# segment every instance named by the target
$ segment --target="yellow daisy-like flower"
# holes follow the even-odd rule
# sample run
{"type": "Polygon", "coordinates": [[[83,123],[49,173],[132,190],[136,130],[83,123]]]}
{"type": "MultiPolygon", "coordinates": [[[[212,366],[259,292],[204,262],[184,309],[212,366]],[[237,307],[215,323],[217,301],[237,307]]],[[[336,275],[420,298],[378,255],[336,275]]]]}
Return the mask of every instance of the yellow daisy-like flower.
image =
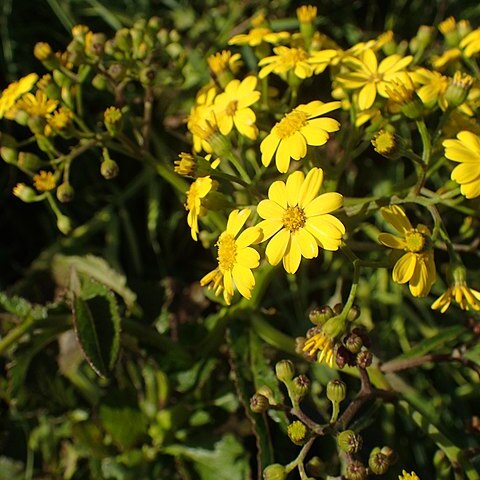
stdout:
{"type": "Polygon", "coordinates": [[[218,249],[218,267],[203,277],[200,281],[201,286],[208,286],[218,295],[223,291],[224,300],[229,305],[236,289],[247,299],[251,299],[251,293],[255,285],[255,279],[251,270],[259,266],[260,255],[251,245],[257,241],[261,233],[259,227],[250,227],[239,233],[251,213],[249,209],[231,211],[229,216],[226,229],[220,236],[216,245],[218,249]]]}
{"type": "Polygon", "coordinates": [[[214,186],[214,181],[208,176],[204,177],[200,177],[192,183],[187,193],[187,197],[185,207],[188,212],[187,222],[191,229],[192,238],[196,241],[198,238],[199,227],[198,226],[198,217],[205,215],[205,208],[202,204],[202,200],[207,196],[214,186]]]}
{"type": "Polygon", "coordinates": [[[37,191],[43,192],[50,191],[54,189],[56,185],[56,181],[53,173],[42,170],[37,174],[33,178],[34,185],[37,191]]]}
{"type": "Polygon", "coordinates": [[[312,5],[303,5],[299,7],[296,10],[297,17],[300,23],[304,23],[308,24],[313,23],[317,15],[317,7],[312,5]]]}
{"type": "Polygon", "coordinates": [[[264,78],[271,73],[279,75],[285,74],[290,71],[297,77],[301,79],[307,78],[315,74],[321,73],[328,65],[331,59],[337,55],[337,51],[333,49],[323,50],[316,52],[312,55],[300,47],[296,48],[294,47],[278,46],[273,49],[275,55],[269,56],[261,59],[258,64],[261,68],[258,75],[260,79],[264,78]]]}
{"type": "Polygon", "coordinates": [[[432,67],[436,70],[442,71],[443,70],[452,63],[460,59],[462,53],[460,49],[456,48],[452,48],[445,51],[439,56],[432,56],[432,67]]]}
{"type": "Polygon", "coordinates": [[[36,94],[28,93],[24,94],[21,99],[17,103],[17,108],[23,110],[32,116],[45,117],[54,111],[58,105],[58,101],[50,99],[47,96],[43,91],[37,90],[36,94]]]}
{"type": "Polygon", "coordinates": [[[225,91],[216,96],[214,103],[214,112],[218,128],[223,135],[228,135],[234,126],[243,135],[253,140],[258,136],[258,130],[255,124],[256,120],[255,112],[249,107],[258,101],[261,95],[259,91],[255,90],[257,83],[257,78],[253,76],[249,76],[242,81],[236,79],[229,82],[225,88],[225,91]]]}
{"type": "Polygon", "coordinates": [[[469,288],[465,282],[458,283],[456,281],[454,284],[449,286],[448,288],[430,307],[434,310],[440,310],[441,313],[445,313],[453,299],[459,305],[462,310],[469,310],[480,311],[480,292],[476,290],[469,288]]]}
{"type": "Polygon", "coordinates": [[[432,108],[443,96],[448,86],[448,77],[445,76],[436,71],[432,71],[422,67],[408,74],[417,88],[417,93],[425,106],[432,108]]]}
{"type": "Polygon", "coordinates": [[[199,152],[203,150],[208,153],[212,153],[212,148],[207,139],[214,133],[215,118],[213,114],[213,104],[217,91],[215,86],[209,85],[199,91],[196,98],[195,103],[190,112],[187,122],[187,128],[192,133],[193,139],[193,148],[195,152],[199,152]]]}
{"type": "Polygon", "coordinates": [[[330,368],[333,368],[335,356],[335,343],[333,339],[328,335],[322,331],[317,334],[306,340],[303,350],[304,351],[311,355],[317,352],[321,352],[317,357],[318,364],[324,361],[328,364],[330,368]]]}
{"type": "Polygon", "coordinates": [[[395,204],[381,209],[382,216],[400,235],[400,237],[389,233],[381,233],[377,239],[384,245],[391,248],[405,251],[406,253],[399,258],[394,267],[392,275],[394,283],[404,284],[408,282],[410,290],[413,296],[418,297],[424,297],[428,294],[436,278],[436,270],[433,255],[433,251],[428,246],[428,241],[431,234],[428,228],[424,225],[420,224],[413,228],[403,209],[395,204]]]}
{"type": "Polygon", "coordinates": [[[454,168],[451,174],[451,179],[460,184],[461,193],[468,199],[474,198],[480,196],[480,137],[467,130],[463,130],[457,134],[457,139],[453,139],[445,140],[442,144],[445,149],[445,157],[461,164],[454,168]]]}
{"type": "Polygon", "coordinates": [[[261,242],[271,239],[266,248],[266,255],[268,262],[272,265],[277,265],[283,258],[283,266],[288,273],[295,273],[299,267],[302,256],[309,259],[318,257],[318,247],[328,250],[334,251],[338,249],[342,241],[342,237],[345,233],[345,228],[341,221],[329,214],[342,206],[343,202],[343,196],[335,191],[318,195],[323,182],[323,171],[319,168],[312,168],[306,177],[302,171],[297,171],[288,176],[286,183],[282,181],[275,181],[270,187],[268,193],[268,199],[262,200],[257,207],[257,212],[263,220],[258,226],[262,229],[261,242]]]}
{"type": "Polygon", "coordinates": [[[476,29],[471,32],[464,37],[460,42],[460,46],[463,50],[464,55],[467,57],[471,57],[479,52],[480,52],[480,29],[476,29]]]}
{"type": "Polygon", "coordinates": [[[23,95],[31,90],[35,84],[38,78],[38,75],[34,73],[31,73],[19,79],[19,80],[8,85],[6,89],[1,93],[0,98],[0,118],[3,118],[14,106],[16,101],[23,95]]]}
{"type": "Polygon", "coordinates": [[[250,30],[247,34],[239,34],[232,37],[228,42],[229,45],[248,45],[254,47],[259,45],[264,42],[273,44],[277,44],[282,41],[286,40],[290,37],[290,33],[285,31],[277,32],[273,32],[270,28],[266,27],[255,27],[250,30]]]}
{"type": "Polygon", "coordinates": [[[239,69],[242,63],[241,56],[239,53],[233,54],[227,50],[222,51],[212,55],[207,58],[207,62],[210,69],[217,76],[222,74],[226,72],[236,73],[239,69]]]}
{"type": "Polygon", "coordinates": [[[339,131],[340,125],[338,121],[328,117],[317,118],[324,114],[340,108],[341,102],[336,101],[325,103],[318,101],[313,101],[307,104],[301,104],[289,113],[287,113],[281,121],[276,124],[262,142],[260,148],[262,155],[262,164],[267,167],[275,154],[276,168],[282,173],[287,172],[290,164],[290,159],[299,160],[305,157],[307,153],[307,145],[320,146],[326,143],[329,138],[329,133],[339,131]]]}
{"type": "Polygon", "coordinates": [[[397,478],[400,480],[420,480],[420,479],[416,474],[416,473],[412,471],[410,474],[403,470],[401,475],[397,478]]]}
{"type": "Polygon", "coordinates": [[[344,60],[342,64],[348,67],[352,71],[337,75],[336,79],[344,88],[354,90],[360,89],[358,103],[361,110],[369,109],[375,101],[377,94],[387,99],[386,86],[405,72],[406,67],[410,64],[413,58],[412,56],[403,57],[397,54],[391,55],[382,60],[379,65],[375,52],[371,49],[367,49],[357,58],[353,57],[349,57],[344,60]]]}
{"type": "Polygon", "coordinates": [[[47,122],[49,127],[54,131],[61,132],[65,130],[70,126],[73,119],[74,115],[72,111],[66,107],[62,106],[58,110],[47,116],[47,122]]]}

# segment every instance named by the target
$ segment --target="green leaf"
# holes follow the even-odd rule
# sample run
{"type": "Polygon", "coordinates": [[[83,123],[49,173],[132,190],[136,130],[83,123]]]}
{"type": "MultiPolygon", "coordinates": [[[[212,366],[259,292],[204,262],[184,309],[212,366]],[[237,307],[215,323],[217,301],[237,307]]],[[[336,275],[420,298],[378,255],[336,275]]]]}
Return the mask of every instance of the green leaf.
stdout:
{"type": "Polygon", "coordinates": [[[78,296],[74,296],[73,307],[73,316],[75,331],[79,342],[87,360],[92,369],[100,376],[106,377],[113,368],[117,360],[120,344],[120,318],[116,301],[113,293],[108,293],[104,296],[97,296],[85,300],[78,296]]]}
{"type": "Polygon", "coordinates": [[[36,320],[46,318],[49,306],[34,305],[24,298],[15,295],[9,296],[3,292],[0,292],[0,306],[7,312],[21,318],[29,316],[36,320]]]}
{"type": "Polygon", "coordinates": [[[5,456],[0,456],[0,480],[25,480],[25,467],[23,463],[14,460],[10,458],[5,456]]]}
{"type": "Polygon", "coordinates": [[[180,455],[186,459],[194,462],[194,467],[198,474],[202,480],[244,480],[251,477],[248,459],[244,451],[242,446],[233,435],[227,434],[219,441],[214,444],[213,451],[200,446],[193,446],[175,445],[163,448],[164,452],[174,456],[180,455]]]}
{"type": "Polygon", "coordinates": [[[52,273],[57,283],[65,288],[71,288],[71,280],[72,270],[83,277],[87,276],[92,279],[107,287],[122,297],[129,310],[138,310],[136,303],[136,294],[126,286],[126,277],[110,267],[110,266],[104,259],[92,255],[80,256],[66,256],[58,254],[53,257],[52,264],[52,273]]]}

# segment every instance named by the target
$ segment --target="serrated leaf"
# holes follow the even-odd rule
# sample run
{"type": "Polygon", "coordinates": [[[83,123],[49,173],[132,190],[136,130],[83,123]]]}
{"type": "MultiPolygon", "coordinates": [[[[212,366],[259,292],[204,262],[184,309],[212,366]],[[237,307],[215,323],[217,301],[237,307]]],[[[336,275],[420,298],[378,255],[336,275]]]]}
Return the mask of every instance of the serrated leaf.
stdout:
{"type": "Polygon", "coordinates": [[[194,467],[202,480],[244,480],[251,477],[248,459],[242,446],[233,435],[227,434],[220,440],[214,444],[213,450],[200,446],[173,445],[164,448],[164,452],[175,456],[181,456],[186,459],[194,462],[194,467]]]}
{"type": "Polygon", "coordinates": [[[53,257],[52,264],[52,273],[57,283],[65,288],[70,288],[71,269],[74,269],[77,273],[90,277],[122,297],[129,310],[139,309],[136,303],[136,294],[126,286],[126,277],[114,269],[103,259],[94,255],[78,256],[66,256],[58,254],[53,257]]]}
{"type": "Polygon", "coordinates": [[[0,305],[5,311],[18,317],[23,318],[30,316],[34,319],[41,319],[46,318],[49,306],[34,305],[24,298],[15,295],[11,296],[8,295],[3,292],[0,292],[0,305]]]}
{"type": "Polygon", "coordinates": [[[98,296],[88,299],[84,299],[78,296],[74,296],[73,307],[73,316],[75,331],[78,340],[88,362],[91,367],[99,376],[106,377],[113,368],[117,360],[120,344],[120,317],[114,295],[110,293],[104,296],[98,296]]]}

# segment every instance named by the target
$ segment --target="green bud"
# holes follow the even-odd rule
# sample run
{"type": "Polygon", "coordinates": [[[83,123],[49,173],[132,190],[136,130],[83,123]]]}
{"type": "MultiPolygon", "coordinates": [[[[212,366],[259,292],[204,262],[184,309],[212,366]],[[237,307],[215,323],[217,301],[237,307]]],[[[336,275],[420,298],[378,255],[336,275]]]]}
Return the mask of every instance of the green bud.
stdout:
{"type": "Polygon", "coordinates": [[[356,320],[360,315],[360,308],[357,306],[359,305],[353,305],[349,311],[347,315],[347,320],[350,322],[352,322],[356,320]]]}
{"type": "Polygon", "coordinates": [[[346,430],[339,433],[337,437],[337,444],[340,449],[345,452],[351,454],[358,452],[362,448],[363,442],[362,437],[358,434],[351,430],[346,430]]]}
{"type": "Polygon", "coordinates": [[[58,200],[62,203],[67,203],[72,201],[74,197],[74,190],[72,186],[68,182],[64,182],[57,187],[56,195],[58,200]]]}
{"type": "Polygon", "coordinates": [[[159,30],[162,24],[162,22],[161,18],[157,16],[154,16],[149,19],[147,24],[148,28],[156,32],[157,31],[159,30]]]}
{"type": "Polygon", "coordinates": [[[285,480],[287,476],[287,474],[286,470],[284,466],[280,464],[271,464],[264,469],[263,474],[263,479],[266,480],[285,480]]]}
{"type": "Polygon", "coordinates": [[[105,179],[109,180],[114,178],[118,175],[119,171],[119,168],[117,162],[109,158],[107,158],[102,161],[100,169],[101,174],[105,179]]]}
{"type": "Polygon", "coordinates": [[[293,379],[291,390],[292,393],[296,398],[299,401],[307,395],[309,391],[310,387],[310,381],[308,377],[304,375],[299,375],[293,379]]]}
{"type": "Polygon", "coordinates": [[[255,413],[263,413],[267,411],[270,405],[269,404],[268,398],[261,394],[257,393],[251,397],[250,402],[250,409],[255,413]]]}
{"type": "Polygon", "coordinates": [[[359,353],[363,345],[363,343],[361,337],[355,334],[351,333],[345,338],[344,343],[345,347],[352,353],[355,354],[359,353]]]}
{"type": "Polygon", "coordinates": [[[289,360],[282,360],[276,363],[275,369],[276,375],[278,379],[284,383],[287,383],[291,381],[295,373],[294,364],[289,360]]]}
{"type": "Polygon", "coordinates": [[[13,189],[13,194],[22,201],[26,203],[31,203],[40,200],[41,196],[37,195],[36,191],[23,183],[18,183],[13,189]]]}
{"type": "Polygon", "coordinates": [[[367,350],[363,350],[365,351],[361,351],[358,353],[356,358],[357,364],[360,368],[367,368],[371,365],[373,357],[372,353],[367,350]]]}
{"type": "Polygon", "coordinates": [[[333,310],[334,314],[336,315],[340,315],[342,313],[343,307],[343,303],[338,303],[334,305],[333,310]]]}
{"type": "Polygon", "coordinates": [[[394,463],[395,463],[397,455],[396,454],[392,448],[388,446],[385,446],[381,448],[380,452],[385,455],[386,455],[390,462],[390,465],[394,463]]]}
{"type": "Polygon", "coordinates": [[[92,85],[95,89],[99,90],[103,90],[107,89],[108,85],[108,81],[106,77],[102,74],[98,74],[93,77],[92,81],[92,85]]]}
{"type": "Polygon", "coordinates": [[[365,467],[362,462],[355,460],[348,464],[346,469],[345,476],[346,480],[363,480],[367,479],[367,472],[365,467]]]}
{"type": "Polygon", "coordinates": [[[387,472],[390,465],[388,457],[379,451],[377,452],[372,451],[369,457],[369,467],[372,473],[376,475],[382,475],[387,472]]]}
{"type": "Polygon", "coordinates": [[[114,40],[117,47],[124,52],[130,52],[130,51],[132,47],[132,40],[131,35],[129,29],[125,28],[121,28],[123,29],[118,30],[115,35],[114,40]]]}
{"type": "Polygon", "coordinates": [[[334,312],[330,306],[326,305],[319,308],[313,308],[309,313],[309,319],[315,326],[321,326],[329,319],[334,316],[334,312]]]}
{"type": "Polygon", "coordinates": [[[18,157],[18,153],[16,149],[5,146],[1,146],[0,149],[0,155],[5,162],[13,165],[17,163],[18,157]]]}
{"type": "Polygon", "coordinates": [[[141,70],[139,74],[139,78],[140,82],[144,85],[153,85],[154,82],[156,77],[156,72],[154,68],[150,67],[146,67],[141,70]]]}
{"type": "Polygon", "coordinates": [[[445,99],[449,107],[457,107],[464,103],[473,84],[474,80],[470,75],[457,71],[452,78],[449,79],[448,87],[445,92],[445,99]]]}
{"type": "Polygon", "coordinates": [[[101,56],[104,50],[106,39],[106,35],[103,33],[89,33],[86,37],[86,53],[95,57],[101,56]]]}
{"type": "Polygon", "coordinates": [[[332,402],[336,402],[340,403],[345,399],[346,395],[346,385],[342,380],[336,379],[328,382],[326,390],[326,394],[328,399],[332,402]]]}
{"type": "Polygon", "coordinates": [[[314,456],[307,462],[306,466],[306,470],[308,474],[314,477],[319,477],[325,474],[325,465],[322,461],[318,456],[314,456]]]}
{"type": "Polygon", "coordinates": [[[29,171],[37,171],[41,167],[42,163],[41,159],[36,155],[32,153],[28,152],[18,152],[18,163],[19,167],[29,171]]]}
{"type": "Polygon", "coordinates": [[[68,235],[72,229],[70,218],[64,215],[62,215],[57,218],[57,226],[60,232],[64,234],[64,235],[68,235]]]}
{"type": "Polygon", "coordinates": [[[273,392],[270,387],[266,386],[267,385],[263,385],[259,388],[258,388],[256,393],[265,397],[268,399],[270,405],[276,405],[276,401],[274,397],[273,392]]]}
{"type": "Polygon", "coordinates": [[[109,66],[108,71],[108,72],[112,79],[118,82],[122,80],[125,76],[125,69],[123,65],[119,63],[114,63],[109,66]]]}
{"type": "Polygon", "coordinates": [[[43,134],[46,125],[46,121],[45,118],[37,115],[33,115],[35,116],[30,116],[27,123],[32,133],[41,134],[43,134]]]}
{"type": "Polygon", "coordinates": [[[294,421],[289,425],[287,429],[287,433],[290,439],[294,444],[299,445],[303,445],[308,437],[308,430],[306,426],[300,421],[294,421]]]}

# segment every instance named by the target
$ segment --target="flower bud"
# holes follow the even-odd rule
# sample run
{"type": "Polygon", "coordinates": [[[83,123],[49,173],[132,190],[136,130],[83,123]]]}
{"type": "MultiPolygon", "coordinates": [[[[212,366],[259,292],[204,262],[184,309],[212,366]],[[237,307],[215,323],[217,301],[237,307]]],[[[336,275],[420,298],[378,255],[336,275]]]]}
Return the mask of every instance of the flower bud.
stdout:
{"type": "Polygon", "coordinates": [[[118,175],[119,171],[119,168],[117,163],[113,160],[109,158],[108,159],[104,159],[101,164],[100,169],[101,174],[105,179],[109,180],[114,178],[118,175]]]}
{"type": "Polygon", "coordinates": [[[352,333],[359,336],[362,340],[363,344],[366,348],[370,348],[371,344],[371,342],[370,337],[368,333],[364,328],[357,327],[352,330],[352,333]]]}
{"type": "Polygon", "coordinates": [[[313,308],[309,313],[309,318],[310,322],[317,326],[321,326],[335,314],[330,306],[326,305],[319,308],[313,308]]]}
{"type": "Polygon", "coordinates": [[[287,474],[286,470],[284,466],[280,464],[271,464],[264,469],[263,474],[263,479],[266,480],[285,480],[287,476],[287,474]]]}
{"type": "Polygon", "coordinates": [[[257,393],[251,397],[250,402],[250,409],[255,413],[263,413],[267,411],[269,407],[269,403],[268,399],[264,395],[257,393]]]}
{"type": "Polygon", "coordinates": [[[39,200],[39,197],[35,191],[35,190],[28,186],[23,183],[18,183],[13,189],[13,195],[21,200],[26,203],[34,202],[39,200]]]}
{"type": "Polygon", "coordinates": [[[18,153],[16,149],[5,146],[1,146],[0,149],[0,155],[5,162],[13,165],[17,163],[18,157],[18,153]]]}
{"type": "Polygon", "coordinates": [[[112,137],[116,136],[121,131],[122,127],[123,116],[122,112],[119,108],[111,106],[107,108],[104,113],[104,120],[105,126],[107,130],[112,137]]]}
{"type": "Polygon", "coordinates": [[[367,479],[367,472],[365,467],[362,462],[355,460],[348,464],[345,473],[345,478],[348,480],[363,480],[367,479]]]}
{"type": "Polygon", "coordinates": [[[58,200],[62,203],[67,203],[72,201],[74,197],[74,190],[72,186],[68,182],[64,182],[57,187],[56,195],[58,200]]]}
{"type": "Polygon", "coordinates": [[[350,309],[348,312],[347,316],[347,320],[350,322],[357,320],[360,315],[360,308],[359,306],[354,304],[350,309]]]}
{"type": "Polygon", "coordinates": [[[49,44],[45,42],[37,42],[34,47],[34,55],[37,59],[41,61],[44,66],[49,70],[53,70],[59,66],[59,61],[49,44]]]}
{"type": "Polygon", "coordinates": [[[108,69],[108,73],[112,79],[116,81],[116,82],[120,82],[125,76],[125,69],[123,65],[119,63],[114,63],[110,65],[108,69]]]}
{"type": "Polygon", "coordinates": [[[291,381],[295,373],[294,364],[289,360],[282,360],[276,363],[275,369],[276,375],[278,379],[284,383],[287,383],[291,381]]]}
{"type": "Polygon", "coordinates": [[[266,397],[269,402],[270,405],[276,405],[276,401],[274,397],[273,392],[270,387],[266,386],[267,385],[263,385],[259,388],[258,388],[256,393],[266,397]]]}
{"type": "Polygon", "coordinates": [[[319,477],[325,474],[325,465],[322,461],[318,456],[313,456],[307,463],[305,467],[308,474],[309,475],[313,477],[319,477]]]}
{"type": "Polygon", "coordinates": [[[381,475],[385,474],[388,470],[390,463],[388,457],[384,454],[379,451],[375,452],[375,450],[370,454],[368,463],[369,465],[369,470],[376,475],[381,475]]]}
{"type": "Polygon", "coordinates": [[[299,375],[293,379],[293,383],[291,389],[292,393],[297,399],[299,401],[307,395],[309,391],[311,382],[307,376],[303,375],[299,375]]]}
{"type": "Polygon", "coordinates": [[[464,103],[473,84],[473,79],[470,75],[457,71],[454,75],[449,81],[448,86],[445,92],[445,99],[449,107],[455,107],[459,106],[464,103]]]}
{"type": "Polygon", "coordinates": [[[72,229],[70,218],[64,215],[60,215],[57,219],[57,227],[61,233],[65,234],[63,235],[68,235],[72,229]]]}
{"type": "Polygon", "coordinates": [[[100,90],[104,90],[106,89],[108,85],[108,81],[106,77],[102,74],[98,74],[93,77],[92,81],[92,85],[95,89],[100,90]]]}
{"type": "Polygon", "coordinates": [[[361,337],[355,334],[351,333],[344,340],[344,344],[345,346],[351,353],[356,354],[360,351],[363,345],[363,343],[361,337]]]}
{"type": "Polygon", "coordinates": [[[346,385],[342,380],[336,379],[328,382],[326,390],[326,394],[328,399],[332,402],[336,402],[340,403],[345,399],[346,395],[346,385]]]}
{"type": "Polygon", "coordinates": [[[303,445],[308,437],[308,430],[306,426],[300,421],[294,421],[289,425],[287,429],[287,433],[290,439],[294,444],[299,445],[303,445]]]}
{"type": "Polygon", "coordinates": [[[340,315],[342,313],[343,307],[343,303],[338,303],[334,305],[333,310],[334,314],[336,315],[340,315]]]}
{"type": "Polygon", "coordinates": [[[103,33],[99,33],[87,32],[85,39],[85,46],[86,54],[94,57],[98,57],[102,55],[104,48],[106,40],[106,35],[103,33]]]}
{"type": "Polygon", "coordinates": [[[337,348],[336,352],[335,361],[337,365],[340,369],[343,369],[346,365],[353,366],[355,365],[355,358],[352,353],[347,350],[345,346],[341,345],[337,348]]]}
{"type": "Polygon", "coordinates": [[[356,358],[357,364],[360,368],[367,368],[371,365],[373,357],[372,353],[367,350],[365,350],[358,353],[356,358]]]}
{"type": "Polygon", "coordinates": [[[346,430],[339,433],[337,437],[337,444],[340,449],[345,452],[349,454],[357,453],[362,448],[363,442],[362,437],[358,434],[351,430],[346,430]]]}
{"type": "Polygon", "coordinates": [[[18,165],[23,169],[30,171],[36,171],[40,168],[42,163],[40,158],[36,155],[32,153],[28,152],[18,152],[18,165]]]}
{"type": "Polygon", "coordinates": [[[156,72],[154,68],[150,67],[146,67],[141,70],[139,74],[139,78],[140,82],[144,85],[153,85],[154,82],[156,77],[156,72]]]}

